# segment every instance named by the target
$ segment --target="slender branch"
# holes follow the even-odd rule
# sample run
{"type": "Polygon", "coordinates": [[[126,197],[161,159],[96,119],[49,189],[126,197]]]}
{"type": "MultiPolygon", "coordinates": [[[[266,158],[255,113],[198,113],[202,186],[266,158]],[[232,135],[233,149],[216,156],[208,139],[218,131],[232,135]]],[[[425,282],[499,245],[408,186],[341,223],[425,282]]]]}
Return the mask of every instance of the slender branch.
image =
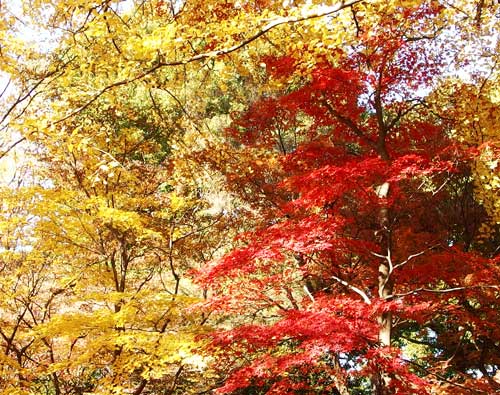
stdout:
{"type": "Polygon", "coordinates": [[[4,88],[0,94],[0,98],[1,97],[4,95],[11,84],[12,80],[12,78],[9,78],[9,79],[6,84],[4,88]]]}
{"type": "Polygon", "coordinates": [[[399,111],[397,114],[390,122],[387,126],[387,130],[389,131],[404,117],[412,111],[417,107],[423,104],[418,99],[414,104],[407,108],[407,109],[399,111]]]}
{"type": "Polygon", "coordinates": [[[377,144],[367,136],[367,135],[354,121],[349,118],[344,116],[337,111],[333,107],[326,99],[323,103],[330,113],[336,118],[350,129],[355,135],[359,137],[365,142],[375,149],[377,148],[377,144]]]}
{"type": "MultiPolygon", "coordinates": [[[[177,96],[168,89],[164,87],[160,87],[162,88],[156,88],[158,89],[165,92],[177,103],[181,110],[192,123],[192,125],[195,129],[200,135],[202,134],[201,130],[193,119],[193,118],[189,113],[186,108],[177,96]]],[[[150,97],[152,101],[154,101],[154,97],[150,92],[150,97]]]]}
{"type": "Polygon", "coordinates": [[[127,168],[117,159],[110,153],[101,149],[96,146],[93,146],[91,147],[98,151],[111,158],[111,160],[115,163],[116,163],[126,171],[127,171],[127,168]]]}
{"type": "Polygon", "coordinates": [[[303,286],[304,291],[309,298],[313,303],[315,302],[315,298],[314,297],[310,291],[308,286],[306,285],[303,286]]]}
{"type": "Polygon", "coordinates": [[[23,137],[19,139],[4,150],[0,152],[0,159],[2,159],[4,157],[13,149],[19,144],[26,140],[26,137],[23,137]]]}
{"type": "Polygon", "coordinates": [[[387,253],[386,260],[388,264],[389,271],[389,275],[388,278],[390,276],[396,267],[397,265],[395,266],[392,261],[392,259],[391,250],[389,246],[387,249],[387,253]]]}
{"type": "Polygon", "coordinates": [[[361,296],[361,297],[365,303],[370,305],[371,301],[367,294],[359,288],[336,276],[331,276],[331,278],[343,285],[347,287],[356,293],[361,296]]]}
{"type": "MultiPolygon", "coordinates": [[[[31,101],[35,95],[36,97],[36,91],[41,85],[52,77],[57,77],[61,71],[71,63],[75,59],[73,58],[59,65],[59,67],[52,71],[48,72],[39,79],[34,85],[22,92],[20,92],[15,100],[3,114],[0,121],[0,124],[3,124],[18,105],[31,98],[31,101]]],[[[23,113],[26,108],[22,111],[23,113]]]]}
{"type": "Polygon", "coordinates": [[[405,293],[389,295],[386,299],[397,297],[402,297],[414,294],[419,292],[438,293],[448,293],[462,291],[475,288],[484,289],[500,289],[500,286],[492,285],[479,285],[475,286],[458,287],[443,289],[433,289],[422,287],[409,291],[405,293]]]}
{"type": "Polygon", "coordinates": [[[385,255],[379,254],[372,251],[370,251],[370,255],[371,254],[376,257],[383,259],[385,259],[388,257],[385,255]]]}
{"type": "Polygon", "coordinates": [[[134,390],[133,395],[140,395],[142,393],[148,382],[146,379],[142,379],[138,387],[134,390]]]}
{"type": "Polygon", "coordinates": [[[110,25],[108,19],[106,18],[106,14],[103,14],[103,18],[105,22],[107,29],[107,30],[111,37],[111,41],[118,54],[123,56],[122,50],[120,48],[116,42],[115,38],[113,37],[110,25]]]}
{"type": "Polygon", "coordinates": [[[440,192],[447,184],[450,181],[451,177],[448,177],[436,190],[432,192],[432,196],[434,196],[440,192]]]}
{"type": "Polygon", "coordinates": [[[171,66],[184,64],[198,61],[204,59],[228,54],[236,51],[256,40],[278,26],[286,24],[292,24],[302,22],[307,20],[321,18],[336,13],[341,10],[347,8],[364,1],[365,0],[356,0],[349,2],[342,1],[337,5],[328,7],[321,12],[315,12],[299,17],[280,17],[271,21],[259,31],[248,38],[239,43],[227,48],[199,54],[190,58],[184,60],[165,63],[160,64],[164,66],[171,66]]]}
{"type": "Polygon", "coordinates": [[[438,244],[431,246],[417,253],[409,255],[406,260],[395,265],[394,264],[394,269],[401,267],[405,265],[413,259],[425,254],[427,252],[431,250],[440,246],[441,245],[438,244]]]}
{"type": "Polygon", "coordinates": [[[182,372],[183,372],[184,366],[182,365],[180,365],[176,372],[176,373],[172,381],[171,387],[170,390],[173,394],[177,386],[178,381],[182,372]]]}
{"type": "Polygon", "coordinates": [[[359,35],[362,31],[360,28],[359,23],[358,21],[356,12],[353,6],[350,7],[354,23],[355,23],[356,29],[356,37],[359,37],[359,35]]]}
{"type": "Polygon", "coordinates": [[[399,335],[399,339],[400,338],[412,343],[426,346],[431,347],[436,347],[436,344],[416,339],[413,339],[409,337],[403,335],[399,335]]]}
{"type": "Polygon", "coordinates": [[[435,40],[438,36],[439,33],[445,29],[444,25],[441,27],[435,28],[434,32],[431,34],[426,34],[428,35],[423,34],[418,36],[410,36],[404,35],[404,38],[406,42],[414,42],[424,40],[435,40]]]}

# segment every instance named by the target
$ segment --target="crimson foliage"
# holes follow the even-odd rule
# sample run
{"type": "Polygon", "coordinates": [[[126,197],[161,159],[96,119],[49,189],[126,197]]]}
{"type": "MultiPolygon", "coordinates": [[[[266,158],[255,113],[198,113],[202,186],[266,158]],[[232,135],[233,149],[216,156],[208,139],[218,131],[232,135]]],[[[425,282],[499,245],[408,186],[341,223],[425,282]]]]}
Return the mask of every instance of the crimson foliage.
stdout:
{"type": "MultiPolygon", "coordinates": [[[[259,229],[240,235],[241,245],[201,272],[199,280],[214,292],[208,303],[212,310],[239,323],[231,329],[218,331],[212,336],[211,347],[222,350],[216,363],[229,375],[217,392],[235,394],[361,394],[492,393],[500,388],[494,377],[499,363],[500,325],[498,297],[499,259],[477,243],[477,231],[485,212],[474,202],[470,174],[472,153],[451,139],[447,122],[431,113],[416,87],[421,88],[439,72],[440,62],[422,62],[423,52],[394,32],[360,39],[360,46],[344,56],[338,65],[320,61],[306,79],[295,79],[286,93],[258,100],[243,114],[235,118],[227,136],[243,146],[242,151],[261,150],[275,151],[274,160],[264,164],[255,162],[247,174],[227,174],[231,183],[260,182],[259,196],[272,201],[259,229]]],[[[295,68],[301,66],[291,57],[265,59],[270,77],[293,79],[295,68]]]]}

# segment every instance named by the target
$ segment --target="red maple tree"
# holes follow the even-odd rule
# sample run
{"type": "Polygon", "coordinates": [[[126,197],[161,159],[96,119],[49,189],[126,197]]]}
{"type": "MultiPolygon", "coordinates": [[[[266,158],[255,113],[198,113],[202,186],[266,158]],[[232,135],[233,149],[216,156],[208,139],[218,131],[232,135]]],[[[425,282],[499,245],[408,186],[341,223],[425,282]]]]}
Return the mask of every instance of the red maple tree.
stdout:
{"type": "MultiPolygon", "coordinates": [[[[473,198],[470,177],[470,161],[474,154],[451,139],[447,122],[430,112],[419,90],[440,72],[442,58],[428,58],[420,43],[406,38],[387,18],[386,23],[358,39],[360,44],[334,65],[325,60],[318,63],[307,79],[280,96],[262,98],[235,120],[227,135],[248,149],[275,151],[280,170],[259,162],[247,174],[227,174],[231,182],[240,184],[258,179],[260,191],[273,203],[259,228],[240,236],[241,245],[200,273],[200,281],[214,292],[208,304],[213,311],[232,316],[236,327],[214,333],[211,346],[222,350],[216,363],[229,373],[219,393],[242,394],[456,394],[491,393],[500,389],[494,377],[499,363],[500,326],[498,297],[499,259],[478,250],[474,240],[484,212],[473,198]]],[[[272,78],[291,77],[300,64],[291,57],[263,59],[272,78]]],[[[421,18],[421,9],[406,18],[421,18]]]]}

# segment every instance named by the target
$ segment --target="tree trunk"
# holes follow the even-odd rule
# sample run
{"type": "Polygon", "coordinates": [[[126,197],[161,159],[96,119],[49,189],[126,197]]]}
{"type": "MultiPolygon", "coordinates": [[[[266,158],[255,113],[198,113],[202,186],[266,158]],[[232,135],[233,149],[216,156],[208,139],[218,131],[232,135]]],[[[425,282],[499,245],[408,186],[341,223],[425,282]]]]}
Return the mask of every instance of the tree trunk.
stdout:
{"type": "MultiPolygon", "coordinates": [[[[378,281],[378,294],[381,299],[386,299],[390,297],[393,291],[393,285],[391,277],[390,257],[391,245],[389,225],[389,210],[385,207],[380,210],[379,217],[380,228],[377,234],[383,255],[385,253],[387,257],[380,263],[378,271],[379,272],[378,281]]],[[[382,346],[390,346],[391,342],[392,318],[392,312],[386,312],[381,315],[378,320],[380,325],[379,332],[379,341],[382,346]]],[[[386,182],[376,188],[377,195],[380,199],[384,199],[388,197],[390,186],[388,182],[386,182]]]]}

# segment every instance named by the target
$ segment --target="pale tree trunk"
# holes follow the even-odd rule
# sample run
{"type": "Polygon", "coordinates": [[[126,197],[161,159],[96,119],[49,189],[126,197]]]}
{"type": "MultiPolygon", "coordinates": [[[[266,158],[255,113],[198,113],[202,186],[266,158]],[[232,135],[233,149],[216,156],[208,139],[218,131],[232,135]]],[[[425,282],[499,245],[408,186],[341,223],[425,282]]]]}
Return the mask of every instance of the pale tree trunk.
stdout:
{"type": "Polygon", "coordinates": [[[334,368],[337,373],[334,378],[336,389],[335,395],[350,395],[348,387],[347,379],[345,375],[345,371],[342,368],[340,364],[338,356],[335,356],[334,363],[334,368]]]}
{"type": "MultiPolygon", "coordinates": [[[[378,218],[380,227],[376,234],[378,243],[381,249],[381,262],[378,269],[378,295],[382,300],[386,300],[390,298],[393,292],[393,281],[391,277],[392,272],[391,261],[391,233],[389,227],[389,210],[386,206],[380,209],[378,218]]],[[[386,312],[381,314],[378,318],[379,329],[378,338],[380,346],[390,348],[393,322],[392,312],[386,312]]],[[[372,377],[373,395],[389,395],[387,389],[391,378],[384,371],[380,371],[372,377]]],[[[376,193],[379,199],[387,199],[390,190],[390,186],[389,182],[385,182],[376,188],[376,193]]]]}
{"type": "MultiPolygon", "coordinates": [[[[389,225],[389,210],[385,207],[380,210],[379,216],[380,228],[377,235],[379,237],[382,254],[387,254],[387,256],[380,264],[378,270],[378,296],[382,299],[387,299],[392,295],[393,289],[393,283],[391,278],[390,255],[391,245],[389,225]]],[[[382,346],[390,346],[391,342],[392,318],[392,312],[386,312],[381,315],[378,320],[380,325],[379,332],[379,341],[382,346]]],[[[377,195],[380,199],[384,199],[388,197],[390,186],[388,182],[386,182],[376,188],[377,195]]]]}

